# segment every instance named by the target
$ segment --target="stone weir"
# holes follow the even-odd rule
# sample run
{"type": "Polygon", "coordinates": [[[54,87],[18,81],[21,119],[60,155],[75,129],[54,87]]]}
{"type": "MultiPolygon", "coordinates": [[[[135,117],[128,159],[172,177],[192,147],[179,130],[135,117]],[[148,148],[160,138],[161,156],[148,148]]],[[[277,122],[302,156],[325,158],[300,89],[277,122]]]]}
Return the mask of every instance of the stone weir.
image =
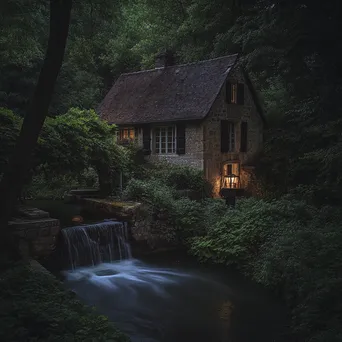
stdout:
{"type": "Polygon", "coordinates": [[[15,217],[9,221],[9,225],[14,232],[20,239],[21,252],[26,256],[28,256],[35,258],[42,258],[50,255],[54,251],[56,244],[56,239],[60,231],[60,223],[58,219],[50,218],[49,213],[38,209],[25,206],[19,206],[16,211],[15,217]]]}
{"type": "Polygon", "coordinates": [[[136,210],[140,207],[141,203],[135,202],[121,201],[113,199],[87,198],[83,198],[79,200],[80,205],[81,203],[82,210],[85,214],[99,216],[103,218],[114,218],[120,221],[130,222],[134,221],[136,210]]]}
{"type": "Polygon", "coordinates": [[[127,224],[117,221],[105,220],[105,221],[93,224],[76,226],[63,229],[62,234],[64,242],[63,246],[63,250],[68,255],[69,263],[69,267],[73,269],[84,266],[94,265],[105,262],[110,262],[117,260],[127,259],[131,258],[131,252],[128,240],[128,229],[127,224]]]}

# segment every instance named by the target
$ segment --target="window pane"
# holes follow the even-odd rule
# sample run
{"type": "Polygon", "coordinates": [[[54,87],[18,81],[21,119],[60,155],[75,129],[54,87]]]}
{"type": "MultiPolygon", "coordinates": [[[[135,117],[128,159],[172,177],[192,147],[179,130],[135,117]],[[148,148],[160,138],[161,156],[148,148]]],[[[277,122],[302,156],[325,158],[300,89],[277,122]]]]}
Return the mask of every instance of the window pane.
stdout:
{"type": "Polygon", "coordinates": [[[175,153],[175,129],[174,125],[169,127],[161,127],[155,128],[154,132],[155,136],[155,149],[156,153],[175,153]]]}
{"type": "Polygon", "coordinates": [[[237,84],[232,84],[231,87],[231,103],[235,103],[236,105],[237,101],[237,84]]]}

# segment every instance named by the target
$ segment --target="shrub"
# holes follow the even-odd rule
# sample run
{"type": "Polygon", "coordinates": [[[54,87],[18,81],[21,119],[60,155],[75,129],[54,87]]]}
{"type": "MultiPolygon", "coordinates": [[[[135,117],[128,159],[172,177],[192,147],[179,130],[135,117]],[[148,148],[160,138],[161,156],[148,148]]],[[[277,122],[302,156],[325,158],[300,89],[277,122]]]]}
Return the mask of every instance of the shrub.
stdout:
{"type": "Polygon", "coordinates": [[[342,276],[341,266],[342,258],[342,238],[341,211],[325,207],[317,211],[307,225],[299,224],[295,225],[289,229],[283,229],[277,234],[273,234],[273,241],[267,241],[261,250],[259,257],[251,264],[250,273],[255,279],[280,294],[292,311],[293,321],[293,329],[300,339],[307,339],[310,335],[310,341],[341,341],[341,334],[337,317],[342,317],[342,305],[339,299],[342,276]]]}
{"type": "MultiPolygon", "coordinates": [[[[341,340],[340,324],[337,318],[342,316],[342,305],[339,299],[342,279],[341,265],[342,261],[342,212],[339,208],[325,207],[317,208],[300,201],[294,199],[292,195],[288,195],[279,200],[265,201],[266,200],[247,199],[238,201],[235,209],[229,209],[225,214],[222,209],[221,216],[212,220],[212,225],[207,226],[207,235],[199,237],[195,237],[190,240],[190,250],[202,260],[210,260],[218,263],[238,265],[245,273],[274,291],[284,300],[292,315],[292,328],[299,340],[320,342],[341,340]]],[[[212,203],[211,211],[220,212],[220,205],[212,203]]]]}
{"type": "Polygon", "coordinates": [[[0,174],[3,173],[6,163],[7,165],[9,155],[10,155],[15,145],[17,137],[18,137],[21,124],[22,120],[19,116],[17,116],[11,111],[7,109],[0,107],[0,174]]]}
{"type": "Polygon", "coordinates": [[[131,179],[125,189],[123,193],[123,198],[133,200],[146,202],[154,206],[162,208],[167,208],[172,202],[174,198],[174,190],[168,186],[156,179],[145,180],[131,179]]]}
{"type": "Polygon", "coordinates": [[[98,187],[98,178],[97,174],[95,170],[91,168],[84,170],[84,172],[77,176],[70,173],[63,175],[53,175],[47,178],[43,172],[39,172],[34,175],[30,184],[26,186],[23,192],[23,198],[44,199],[63,199],[65,194],[71,190],[82,187],[89,188],[89,187],[94,188],[98,187]]]}
{"type": "Polygon", "coordinates": [[[198,191],[203,193],[203,197],[207,196],[211,196],[212,188],[210,183],[205,179],[203,175],[203,171],[192,167],[175,165],[170,163],[162,163],[157,164],[149,170],[149,177],[159,179],[167,185],[174,188],[178,190],[189,190],[198,191]]]}
{"type": "Polygon", "coordinates": [[[7,271],[1,274],[0,285],[0,299],[2,307],[0,313],[0,340],[9,342],[24,341],[91,341],[97,341],[128,342],[129,340],[110,323],[107,318],[98,314],[93,310],[80,303],[71,292],[66,292],[58,281],[54,279],[51,275],[33,271],[28,265],[23,263],[14,265],[7,271]]]}
{"type": "Polygon", "coordinates": [[[162,220],[167,224],[168,230],[167,235],[174,240],[177,239],[183,241],[187,238],[194,235],[203,234],[204,230],[203,221],[203,207],[201,203],[185,198],[177,198],[176,190],[157,179],[153,178],[148,180],[140,180],[132,179],[127,186],[122,197],[126,199],[141,201],[148,205],[150,209],[145,209],[145,217],[148,211],[150,221],[157,220],[162,220]]]}
{"type": "Polygon", "coordinates": [[[270,202],[250,198],[237,201],[236,209],[229,209],[222,217],[218,217],[216,222],[212,222],[212,226],[208,228],[207,235],[204,237],[195,238],[192,244],[191,251],[201,259],[212,259],[213,261],[228,264],[233,264],[246,265],[258,255],[259,249],[267,239],[272,239],[272,235],[280,225],[287,225],[296,220],[303,221],[310,214],[305,211],[305,204],[300,202],[292,202],[287,200],[270,202]]]}

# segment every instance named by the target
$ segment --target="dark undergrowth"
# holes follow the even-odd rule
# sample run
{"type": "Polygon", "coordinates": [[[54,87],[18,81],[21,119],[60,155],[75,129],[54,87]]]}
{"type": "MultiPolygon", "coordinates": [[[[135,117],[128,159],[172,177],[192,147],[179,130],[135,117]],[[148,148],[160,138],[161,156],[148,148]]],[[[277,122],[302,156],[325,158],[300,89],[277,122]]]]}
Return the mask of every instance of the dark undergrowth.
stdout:
{"type": "Polygon", "coordinates": [[[13,265],[0,273],[0,300],[1,304],[0,319],[0,341],[12,342],[54,341],[101,341],[126,342],[130,340],[115,328],[106,317],[100,315],[92,308],[86,307],[78,301],[73,293],[64,289],[60,283],[51,274],[33,270],[29,263],[21,262],[13,265]]]}

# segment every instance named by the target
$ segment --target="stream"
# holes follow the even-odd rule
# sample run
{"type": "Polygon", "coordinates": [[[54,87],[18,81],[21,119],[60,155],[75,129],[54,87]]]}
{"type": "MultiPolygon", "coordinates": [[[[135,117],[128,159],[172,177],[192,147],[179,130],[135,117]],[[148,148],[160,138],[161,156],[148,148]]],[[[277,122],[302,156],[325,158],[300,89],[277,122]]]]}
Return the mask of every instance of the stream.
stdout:
{"type": "MultiPolygon", "coordinates": [[[[261,287],[247,280],[238,273],[216,265],[202,265],[194,259],[180,252],[164,253],[147,256],[142,260],[138,260],[131,256],[129,244],[123,244],[123,225],[118,231],[117,238],[105,245],[96,242],[101,240],[100,235],[107,234],[109,230],[121,223],[113,222],[104,222],[99,224],[69,228],[62,232],[69,244],[68,249],[74,251],[70,254],[75,261],[81,260],[80,255],[88,254],[99,263],[92,266],[83,266],[73,262],[73,267],[63,272],[65,286],[74,291],[84,303],[96,307],[100,313],[105,315],[122,331],[130,337],[133,342],[288,342],[285,337],[286,329],[285,309],[261,287]],[[126,257],[121,260],[108,259],[108,255],[115,255],[115,249],[126,257]],[[121,253],[123,246],[127,246],[127,252],[121,253]],[[78,242],[72,241],[79,235],[78,242]],[[107,252],[107,259],[101,259],[107,252]]],[[[47,203],[39,208],[49,211],[47,203]]],[[[56,202],[53,209],[56,216],[56,202]]]]}

